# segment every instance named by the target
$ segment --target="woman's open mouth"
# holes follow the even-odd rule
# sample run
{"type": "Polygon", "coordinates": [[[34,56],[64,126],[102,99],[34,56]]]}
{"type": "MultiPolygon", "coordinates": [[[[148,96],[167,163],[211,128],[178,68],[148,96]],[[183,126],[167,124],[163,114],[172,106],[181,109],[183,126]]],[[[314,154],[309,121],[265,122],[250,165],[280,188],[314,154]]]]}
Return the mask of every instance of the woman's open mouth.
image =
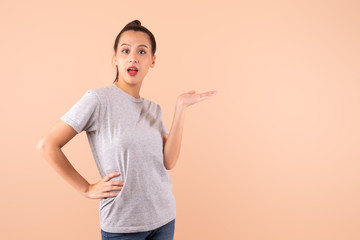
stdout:
{"type": "Polygon", "coordinates": [[[138,70],[136,67],[132,66],[133,67],[129,67],[127,70],[129,74],[129,75],[134,76],[137,74],[138,70]]]}

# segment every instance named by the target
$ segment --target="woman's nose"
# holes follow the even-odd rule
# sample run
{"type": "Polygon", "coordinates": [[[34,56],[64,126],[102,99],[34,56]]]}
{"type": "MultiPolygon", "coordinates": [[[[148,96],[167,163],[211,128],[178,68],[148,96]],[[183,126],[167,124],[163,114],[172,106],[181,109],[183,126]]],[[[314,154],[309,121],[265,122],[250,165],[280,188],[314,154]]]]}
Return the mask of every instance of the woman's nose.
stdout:
{"type": "Polygon", "coordinates": [[[133,53],[128,56],[129,58],[129,62],[134,63],[138,63],[138,61],[136,55],[133,53]]]}

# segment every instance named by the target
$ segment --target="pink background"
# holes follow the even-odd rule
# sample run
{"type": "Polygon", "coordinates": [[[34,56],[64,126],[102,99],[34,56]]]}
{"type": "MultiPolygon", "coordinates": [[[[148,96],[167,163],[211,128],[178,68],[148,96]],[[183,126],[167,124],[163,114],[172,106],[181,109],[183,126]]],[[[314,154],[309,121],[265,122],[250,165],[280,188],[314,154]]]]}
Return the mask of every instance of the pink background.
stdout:
{"type": "MultiPolygon", "coordinates": [[[[84,198],[62,179],[36,151],[36,143],[51,125],[58,119],[88,90],[113,83],[116,71],[111,62],[115,37],[128,22],[137,19],[154,33],[158,45],[156,65],[144,79],[140,95],[162,105],[166,127],[170,130],[177,96],[189,90],[204,91],[219,90],[214,98],[191,106],[187,109],[180,158],[175,168],[170,170],[177,207],[175,239],[239,240],[319,240],[360,239],[360,147],[360,116],[359,112],[360,88],[360,3],[356,1],[221,1],[1,1],[0,7],[1,42],[0,47],[1,158],[0,178],[1,198],[0,239],[100,239],[98,201],[84,198]]],[[[100,179],[84,131],[67,144],[63,150],[76,169],[91,183],[100,179]]]]}

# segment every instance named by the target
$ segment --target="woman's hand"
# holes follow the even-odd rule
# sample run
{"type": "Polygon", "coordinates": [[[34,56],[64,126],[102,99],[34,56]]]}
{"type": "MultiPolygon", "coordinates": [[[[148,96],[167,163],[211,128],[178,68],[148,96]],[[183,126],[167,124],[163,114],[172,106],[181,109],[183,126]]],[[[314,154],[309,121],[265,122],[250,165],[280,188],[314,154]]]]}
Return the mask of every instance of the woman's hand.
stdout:
{"type": "Polygon", "coordinates": [[[177,105],[185,108],[191,105],[200,101],[208,99],[211,97],[215,96],[217,93],[217,91],[210,91],[196,94],[194,90],[193,90],[186,93],[180,94],[177,100],[177,105]]]}
{"type": "Polygon", "coordinates": [[[89,184],[88,188],[85,194],[86,197],[92,199],[97,199],[111,197],[115,197],[117,196],[119,192],[108,192],[110,191],[117,190],[121,190],[124,184],[123,181],[108,181],[112,178],[120,175],[120,173],[118,172],[114,172],[106,175],[104,178],[97,182],[93,184],[89,184]]]}
{"type": "Polygon", "coordinates": [[[163,152],[164,158],[164,165],[167,170],[174,168],[179,157],[181,145],[183,129],[184,128],[185,110],[187,107],[193,104],[210,98],[216,95],[218,91],[210,91],[196,94],[194,90],[193,90],[186,93],[184,93],[178,96],[175,108],[174,116],[171,128],[169,134],[163,134],[164,142],[163,152]]]}

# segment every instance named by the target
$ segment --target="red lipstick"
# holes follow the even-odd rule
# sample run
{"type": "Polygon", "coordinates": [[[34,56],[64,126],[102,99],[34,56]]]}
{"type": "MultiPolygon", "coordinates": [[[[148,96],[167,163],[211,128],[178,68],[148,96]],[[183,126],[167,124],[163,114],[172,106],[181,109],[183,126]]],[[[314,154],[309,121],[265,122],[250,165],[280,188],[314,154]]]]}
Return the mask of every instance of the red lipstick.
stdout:
{"type": "Polygon", "coordinates": [[[134,66],[132,66],[127,69],[127,70],[129,74],[129,75],[134,76],[137,74],[138,70],[138,68],[134,66]]]}

